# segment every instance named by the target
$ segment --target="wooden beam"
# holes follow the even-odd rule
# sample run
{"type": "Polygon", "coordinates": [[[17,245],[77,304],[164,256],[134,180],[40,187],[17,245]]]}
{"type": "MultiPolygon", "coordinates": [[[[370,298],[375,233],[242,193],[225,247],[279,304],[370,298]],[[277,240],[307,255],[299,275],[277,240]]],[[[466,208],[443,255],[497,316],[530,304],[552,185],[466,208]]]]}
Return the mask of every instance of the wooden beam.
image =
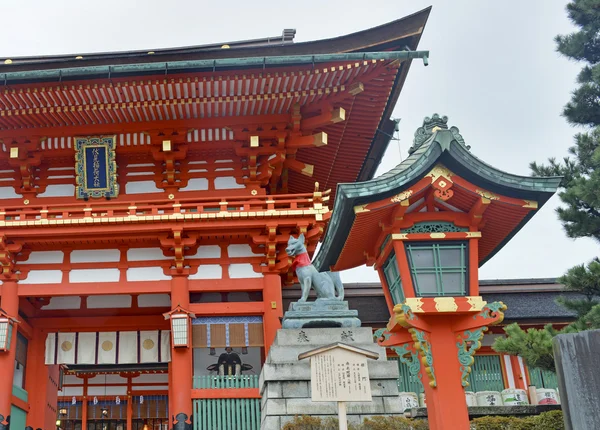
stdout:
{"type": "Polygon", "coordinates": [[[327,133],[323,132],[318,133],[313,135],[294,137],[290,138],[286,143],[286,147],[289,148],[315,147],[318,147],[327,145],[327,133]]]}
{"type": "Polygon", "coordinates": [[[71,317],[43,318],[31,318],[30,323],[35,328],[39,328],[45,331],[50,331],[59,329],[64,332],[91,331],[109,330],[117,329],[121,330],[128,329],[135,330],[158,329],[163,329],[168,330],[170,326],[169,321],[164,319],[163,315],[154,315],[150,316],[129,316],[107,317],[79,317],[75,318],[71,317]]]}
{"type": "Polygon", "coordinates": [[[258,388],[237,388],[233,389],[193,389],[191,392],[191,399],[212,399],[235,398],[243,399],[246,398],[261,398],[258,388]]]}
{"type": "Polygon", "coordinates": [[[218,128],[249,127],[253,125],[271,124],[285,126],[289,121],[289,115],[284,114],[276,115],[257,115],[216,117],[196,119],[184,119],[128,123],[124,122],[105,124],[86,125],[63,127],[21,128],[17,129],[0,130],[0,138],[27,136],[59,137],[80,135],[111,134],[142,132],[154,130],[181,128],[189,129],[218,128]]]}
{"type": "Polygon", "coordinates": [[[333,109],[322,112],[321,114],[301,121],[300,126],[302,130],[310,130],[322,127],[330,124],[334,124],[346,120],[346,113],[344,108],[339,107],[334,109],[333,109]]]}
{"type": "Polygon", "coordinates": [[[260,291],[263,289],[263,280],[260,278],[252,278],[250,279],[233,279],[201,280],[189,280],[189,292],[237,292],[260,291]]]}
{"type": "Polygon", "coordinates": [[[170,293],[171,289],[171,282],[167,280],[163,281],[108,282],[94,283],[68,283],[68,282],[53,284],[19,284],[18,293],[20,297],[46,297],[69,296],[81,296],[104,295],[110,294],[117,295],[124,295],[152,293],[153,294],[170,293]]]}
{"type": "Polygon", "coordinates": [[[262,315],[264,312],[264,306],[263,302],[227,302],[225,303],[195,303],[189,305],[189,311],[193,313],[197,316],[224,315],[262,315]]]}
{"type": "Polygon", "coordinates": [[[284,167],[302,174],[309,177],[313,176],[314,169],[314,165],[302,162],[294,158],[287,158],[284,163],[284,167]]]}

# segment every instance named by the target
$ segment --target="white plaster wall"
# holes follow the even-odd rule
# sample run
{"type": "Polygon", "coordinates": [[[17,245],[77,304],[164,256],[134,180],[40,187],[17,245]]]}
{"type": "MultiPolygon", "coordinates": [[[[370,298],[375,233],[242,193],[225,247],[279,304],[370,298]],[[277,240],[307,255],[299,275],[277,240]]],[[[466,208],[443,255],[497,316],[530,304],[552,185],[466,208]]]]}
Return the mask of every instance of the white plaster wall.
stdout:
{"type": "Polygon", "coordinates": [[[198,247],[198,248],[196,253],[192,256],[187,258],[217,258],[221,257],[221,250],[220,246],[216,245],[202,245],[198,247]]]}
{"type": "Polygon", "coordinates": [[[91,309],[112,308],[130,308],[132,304],[132,299],[131,295],[101,295],[97,296],[89,296],[87,299],[87,308],[91,309]]]}
{"type": "Polygon", "coordinates": [[[170,294],[139,294],[137,298],[138,307],[170,307],[171,305],[170,294]]]}
{"type": "Polygon", "coordinates": [[[163,190],[156,187],[155,181],[130,181],[125,184],[125,190],[126,194],[140,194],[149,193],[162,192],[163,190]]]}
{"type": "Polygon", "coordinates": [[[20,284],[52,284],[61,283],[63,274],[61,270],[31,270],[28,274],[26,279],[19,281],[20,284]]]}
{"type": "Polygon", "coordinates": [[[83,386],[79,387],[63,387],[63,391],[58,391],[58,396],[83,396],[83,386]]]}
{"type": "Polygon", "coordinates": [[[28,260],[21,263],[22,264],[59,264],[63,262],[64,256],[62,251],[34,251],[30,253],[28,260]]]}
{"type": "Polygon", "coordinates": [[[127,395],[127,386],[97,386],[95,387],[88,387],[88,396],[95,396],[114,395],[127,395]]]}
{"type": "Polygon", "coordinates": [[[211,265],[200,265],[196,274],[189,276],[189,279],[222,279],[222,265],[213,264],[211,265]]]}
{"type": "MultiPolygon", "coordinates": [[[[208,179],[204,178],[190,178],[186,187],[181,188],[181,191],[201,191],[208,190],[209,186],[208,179]]],[[[204,169],[199,170],[201,171],[204,169]]]]}
{"type": "Polygon", "coordinates": [[[44,192],[37,195],[40,197],[71,197],[75,195],[75,185],[71,184],[52,184],[47,186],[44,192]]]}
{"type": "Polygon", "coordinates": [[[120,251],[117,249],[99,249],[95,250],[73,250],[71,254],[70,259],[72,263],[97,262],[118,262],[120,259],[120,251]]]}
{"type": "Polygon", "coordinates": [[[173,259],[173,257],[165,256],[160,248],[135,248],[127,250],[127,257],[128,261],[138,261],[161,260],[168,260],[173,259]]]}
{"type": "Polygon", "coordinates": [[[62,297],[52,297],[48,305],[43,306],[41,309],[44,310],[55,310],[76,309],[80,309],[81,305],[81,297],[77,296],[66,296],[62,297]]]}
{"type": "Polygon", "coordinates": [[[132,379],[133,384],[134,383],[168,383],[168,374],[143,374],[138,377],[132,379]]]}
{"type": "Polygon", "coordinates": [[[0,199],[21,198],[22,196],[21,194],[17,194],[12,186],[10,187],[0,187],[0,199]]]}
{"type": "Polygon", "coordinates": [[[126,272],[126,277],[128,281],[151,281],[166,280],[170,280],[172,277],[165,275],[162,267],[142,267],[140,268],[128,268],[126,272]]]}
{"type": "Polygon", "coordinates": [[[233,279],[238,278],[262,278],[264,274],[258,273],[254,271],[252,265],[248,263],[243,264],[230,264],[228,269],[229,277],[233,279]]]}
{"type": "Polygon", "coordinates": [[[69,281],[73,283],[92,283],[111,282],[115,282],[119,281],[119,277],[120,273],[118,269],[78,269],[69,271],[69,281]]]}
{"type": "Polygon", "coordinates": [[[224,177],[218,177],[214,179],[214,185],[216,190],[223,189],[241,189],[245,188],[245,184],[238,184],[235,177],[231,176],[224,177]]]}
{"type": "Polygon", "coordinates": [[[252,250],[249,244],[233,244],[228,246],[227,251],[229,257],[244,257],[257,256],[261,256],[264,254],[255,254],[252,250]]]}

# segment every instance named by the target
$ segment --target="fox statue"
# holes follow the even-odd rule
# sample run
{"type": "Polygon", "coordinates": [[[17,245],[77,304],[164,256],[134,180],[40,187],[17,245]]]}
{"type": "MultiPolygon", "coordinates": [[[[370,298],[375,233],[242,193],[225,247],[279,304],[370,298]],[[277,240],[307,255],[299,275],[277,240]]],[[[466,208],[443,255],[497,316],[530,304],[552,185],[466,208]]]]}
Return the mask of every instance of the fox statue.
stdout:
{"type": "Polygon", "coordinates": [[[317,300],[322,299],[336,299],[342,301],[344,298],[344,288],[340,276],[338,272],[318,272],[311,262],[304,244],[305,240],[304,235],[301,233],[297,239],[290,235],[286,249],[287,256],[294,257],[292,268],[296,273],[301,286],[302,294],[299,302],[306,302],[312,285],[317,295],[317,300]]]}

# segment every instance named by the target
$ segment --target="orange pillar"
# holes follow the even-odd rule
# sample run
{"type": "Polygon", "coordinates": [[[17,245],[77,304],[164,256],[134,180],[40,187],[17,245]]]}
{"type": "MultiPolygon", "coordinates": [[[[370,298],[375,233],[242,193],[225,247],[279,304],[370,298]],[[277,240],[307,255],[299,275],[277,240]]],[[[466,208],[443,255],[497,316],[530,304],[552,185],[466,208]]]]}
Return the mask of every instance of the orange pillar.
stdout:
{"type": "Polygon", "coordinates": [[[27,366],[25,389],[28,393],[28,400],[30,405],[30,409],[27,415],[27,425],[35,429],[40,428],[44,428],[46,407],[47,403],[46,398],[46,385],[48,382],[48,370],[46,365],[44,356],[45,350],[45,335],[41,330],[37,329],[33,331],[33,336],[28,345],[27,366]]]}
{"type": "MultiPolygon", "coordinates": [[[[192,418],[192,404],[191,395],[193,375],[193,351],[191,347],[189,348],[172,348],[171,353],[171,364],[170,369],[173,373],[170,379],[169,390],[170,405],[174,408],[169,412],[171,416],[171,425],[176,424],[181,413],[186,417],[180,416],[189,424],[192,418]]],[[[172,309],[175,309],[178,305],[185,309],[189,309],[189,288],[187,276],[173,276],[171,286],[171,303],[172,309]]]]}
{"type": "MultiPolygon", "coordinates": [[[[17,327],[13,327],[11,344],[9,352],[0,352],[0,417],[0,429],[7,428],[6,424],[6,420],[10,415],[11,411],[13,382],[16,352],[17,332],[17,327]]],[[[10,317],[19,318],[18,312],[19,308],[18,303],[18,288],[16,280],[4,280],[1,289],[0,306],[10,317]]]]}
{"type": "Polygon", "coordinates": [[[457,351],[457,339],[450,320],[442,317],[428,319],[432,329],[429,335],[436,384],[435,388],[427,386],[425,390],[430,428],[437,430],[468,430],[470,427],[465,395],[465,391],[462,385],[462,376],[457,351]]]}
{"type": "Polygon", "coordinates": [[[264,307],[263,325],[264,333],[264,344],[267,352],[274,340],[277,332],[281,327],[281,319],[283,316],[283,312],[281,278],[278,274],[268,273],[264,275],[263,299],[264,307]]]}
{"type": "Polygon", "coordinates": [[[520,359],[516,356],[510,356],[510,360],[514,379],[516,389],[522,389],[526,390],[528,389],[525,372],[524,364],[518,360],[520,359]]]}

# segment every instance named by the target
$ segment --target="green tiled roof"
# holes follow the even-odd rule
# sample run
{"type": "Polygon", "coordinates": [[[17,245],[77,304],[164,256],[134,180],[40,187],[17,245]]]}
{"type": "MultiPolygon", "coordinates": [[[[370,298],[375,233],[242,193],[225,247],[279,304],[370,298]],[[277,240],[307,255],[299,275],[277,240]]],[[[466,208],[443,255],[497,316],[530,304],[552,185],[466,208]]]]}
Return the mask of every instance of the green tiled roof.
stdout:
{"type": "MultiPolygon", "coordinates": [[[[447,118],[435,114],[430,118],[426,118],[423,125],[415,134],[415,141],[409,156],[393,169],[374,179],[363,182],[338,184],[332,216],[322,246],[313,263],[320,270],[327,270],[336,263],[355,219],[354,206],[376,202],[402,192],[417,182],[437,164],[442,164],[456,174],[476,185],[496,193],[514,198],[537,201],[540,207],[555,193],[561,181],[562,177],[530,177],[515,175],[496,169],[473,155],[456,127],[447,128],[447,118]]],[[[491,253],[486,260],[492,257],[529,219],[532,214],[524,219],[522,223],[513,230],[512,234],[491,253]]]]}

